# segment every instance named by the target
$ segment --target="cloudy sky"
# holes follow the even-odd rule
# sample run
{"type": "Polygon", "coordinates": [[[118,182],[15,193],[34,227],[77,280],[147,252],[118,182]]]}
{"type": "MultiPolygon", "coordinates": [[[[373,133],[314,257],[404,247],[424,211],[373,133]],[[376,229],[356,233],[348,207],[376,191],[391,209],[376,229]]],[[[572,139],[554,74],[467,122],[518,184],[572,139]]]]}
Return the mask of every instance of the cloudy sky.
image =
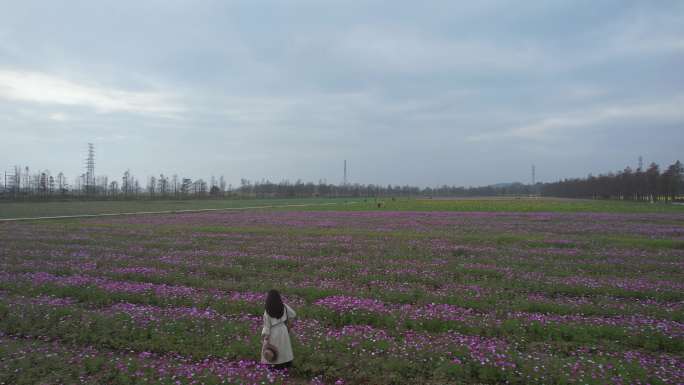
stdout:
{"type": "Polygon", "coordinates": [[[536,164],[538,179],[547,181],[636,166],[638,156],[664,165],[684,157],[684,2],[680,1],[407,1],[28,1],[0,0],[0,172],[17,164],[75,176],[81,173],[88,141],[96,145],[98,174],[119,177],[126,168],[141,178],[161,173],[205,178],[220,174],[236,185],[240,178],[341,181],[343,159],[348,159],[351,182],[427,185],[478,185],[510,181],[529,181],[531,164],[536,164]]]}

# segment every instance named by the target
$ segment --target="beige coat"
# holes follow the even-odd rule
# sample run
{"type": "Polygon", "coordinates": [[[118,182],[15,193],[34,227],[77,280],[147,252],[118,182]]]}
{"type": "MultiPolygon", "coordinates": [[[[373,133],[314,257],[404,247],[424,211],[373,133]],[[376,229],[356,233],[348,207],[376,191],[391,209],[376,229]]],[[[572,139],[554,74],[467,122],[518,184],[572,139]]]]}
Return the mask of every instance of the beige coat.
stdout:
{"type": "Polygon", "coordinates": [[[286,319],[289,321],[296,317],[295,311],[287,305],[285,305],[285,310],[283,315],[280,319],[272,318],[264,310],[263,321],[262,336],[268,336],[269,343],[275,346],[278,349],[277,360],[273,362],[269,362],[261,355],[261,363],[268,364],[279,364],[291,361],[293,360],[293,353],[289,333],[285,324],[286,319]]]}

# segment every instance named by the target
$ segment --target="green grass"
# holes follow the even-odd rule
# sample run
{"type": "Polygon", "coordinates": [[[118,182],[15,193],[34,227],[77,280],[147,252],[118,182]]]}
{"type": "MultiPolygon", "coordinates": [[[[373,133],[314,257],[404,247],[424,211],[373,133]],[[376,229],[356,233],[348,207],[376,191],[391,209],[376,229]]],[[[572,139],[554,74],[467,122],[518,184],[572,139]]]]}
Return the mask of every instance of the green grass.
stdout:
{"type": "Polygon", "coordinates": [[[284,207],[280,210],[331,210],[354,211],[426,211],[539,212],[646,213],[684,213],[684,206],[659,203],[655,204],[617,201],[560,199],[552,198],[519,198],[430,199],[386,198],[375,199],[371,198],[298,198],[294,199],[189,200],[129,201],[78,201],[56,202],[0,202],[0,218],[19,218],[48,216],[81,215],[108,213],[215,209],[283,205],[309,204],[314,206],[302,207],[284,207]]]}
{"type": "Polygon", "coordinates": [[[0,202],[0,218],[18,218],[50,216],[81,215],[108,213],[145,212],[180,210],[192,210],[215,209],[298,204],[313,204],[344,203],[343,199],[310,198],[312,199],[248,199],[232,200],[228,199],[222,200],[169,200],[147,201],[76,201],[54,202],[0,202]]]}
{"type": "Polygon", "coordinates": [[[469,212],[473,211],[490,212],[561,212],[624,213],[684,213],[684,206],[661,203],[652,204],[648,203],[620,201],[574,199],[542,198],[485,198],[463,199],[428,199],[388,198],[371,199],[357,198],[357,203],[343,207],[329,206],[303,208],[307,210],[341,210],[364,211],[456,211],[469,212]],[[377,207],[380,202],[382,207],[377,207]]]}

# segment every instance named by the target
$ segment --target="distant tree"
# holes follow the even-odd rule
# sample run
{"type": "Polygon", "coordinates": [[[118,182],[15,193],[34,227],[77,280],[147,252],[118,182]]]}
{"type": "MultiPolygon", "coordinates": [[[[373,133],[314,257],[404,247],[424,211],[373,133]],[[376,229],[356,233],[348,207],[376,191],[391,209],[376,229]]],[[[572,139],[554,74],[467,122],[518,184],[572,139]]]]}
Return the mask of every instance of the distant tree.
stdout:
{"type": "Polygon", "coordinates": [[[172,177],[171,186],[174,197],[174,198],[178,198],[179,190],[180,187],[179,182],[178,175],[176,174],[175,173],[172,177]]]}
{"type": "Polygon", "coordinates": [[[646,171],[647,190],[648,198],[651,202],[657,200],[658,196],[658,182],[660,177],[660,173],[659,166],[655,163],[651,163],[646,171]]]}
{"type": "Polygon", "coordinates": [[[119,186],[117,181],[114,180],[109,183],[109,195],[115,197],[119,194],[119,186]]]}
{"type": "Polygon", "coordinates": [[[162,174],[161,173],[157,182],[158,184],[158,192],[162,197],[166,197],[169,191],[169,183],[168,178],[162,174]]]}
{"type": "Polygon", "coordinates": [[[241,185],[239,189],[240,193],[244,195],[251,195],[253,192],[253,187],[251,183],[248,179],[241,178],[241,185]]]}
{"type": "Polygon", "coordinates": [[[106,175],[96,176],[96,183],[94,187],[94,193],[106,196],[108,195],[109,180],[107,176],[106,175]]]}
{"type": "Polygon", "coordinates": [[[203,179],[199,179],[194,181],[192,186],[193,194],[197,197],[203,197],[207,195],[207,184],[203,179]]]}
{"type": "Polygon", "coordinates": [[[634,199],[635,185],[634,178],[634,174],[631,168],[627,166],[620,175],[619,186],[621,199],[632,200],[634,199]]]}
{"type": "Polygon", "coordinates": [[[25,195],[30,195],[31,193],[31,180],[28,166],[25,166],[25,171],[24,175],[22,179],[25,181],[24,190],[25,195]]]}
{"type": "Polygon", "coordinates": [[[188,178],[183,178],[182,181],[181,188],[180,188],[182,196],[187,197],[191,192],[192,184],[192,180],[188,178]]]}
{"type": "Polygon", "coordinates": [[[222,197],[225,196],[226,188],[226,183],[225,179],[223,175],[221,175],[219,180],[219,184],[220,192],[222,197]]]}
{"type": "Polygon", "coordinates": [[[67,191],[67,182],[63,172],[59,172],[57,176],[57,187],[60,195],[66,195],[67,191]]]}
{"type": "Polygon", "coordinates": [[[44,195],[48,192],[49,179],[48,172],[45,171],[40,173],[39,182],[39,187],[40,193],[44,195]]]}
{"type": "Polygon", "coordinates": [[[126,170],[123,175],[122,180],[121,188],[124,195],[125,196],[127,196],[132,193],[132,189],[133,185],[131,178],[130,170],[126,170]]]}
{"type": "Polygon", "coordinates": [[[669,167],[662,175],[664,188],[663,188],[666,201],[667,200],[675,200],[679,196],[682,177],[682,173],[684,172],[682,165],[680,161],[677,161],[669,167]]]}
{"type": "Polygon", "coordinates": [[[148,183],[147,189],[150,196],[151,197],[153,198],[155,196],[156,188],[156,178],[153,176],[149,178],[148,183]]]}

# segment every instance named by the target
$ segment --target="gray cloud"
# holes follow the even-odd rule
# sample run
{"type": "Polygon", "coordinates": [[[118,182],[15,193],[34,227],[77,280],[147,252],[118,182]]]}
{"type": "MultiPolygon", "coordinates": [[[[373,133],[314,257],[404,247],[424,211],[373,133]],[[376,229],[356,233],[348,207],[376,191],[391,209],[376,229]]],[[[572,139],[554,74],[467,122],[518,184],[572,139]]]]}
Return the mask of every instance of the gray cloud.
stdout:
{"type": "Polygon", "coordinates": [[[20,164],[78,175],[87,141],[96,143],[99,171],[117,177],[128,167],[140,177],[165,172],[200,177],[223,174],[235,185],[241,177],[340,181],[342,159],[348,159],[353,182],[377,183],[474,185],[526,179],[531,162],[537,164],[539,178],[549,180],[622,168],[640,156],[664,164],[682,158],[684,145],[684,73],[684,5],[680,2],[526,2],[492,1],[463,4],[446,1],[417,6],[415,2],[315,2],[311,1],[219,2],[154,1],[109,3],[28,1],[3,5],[0,28],[0,166],[8,168],[20,164]]]}

